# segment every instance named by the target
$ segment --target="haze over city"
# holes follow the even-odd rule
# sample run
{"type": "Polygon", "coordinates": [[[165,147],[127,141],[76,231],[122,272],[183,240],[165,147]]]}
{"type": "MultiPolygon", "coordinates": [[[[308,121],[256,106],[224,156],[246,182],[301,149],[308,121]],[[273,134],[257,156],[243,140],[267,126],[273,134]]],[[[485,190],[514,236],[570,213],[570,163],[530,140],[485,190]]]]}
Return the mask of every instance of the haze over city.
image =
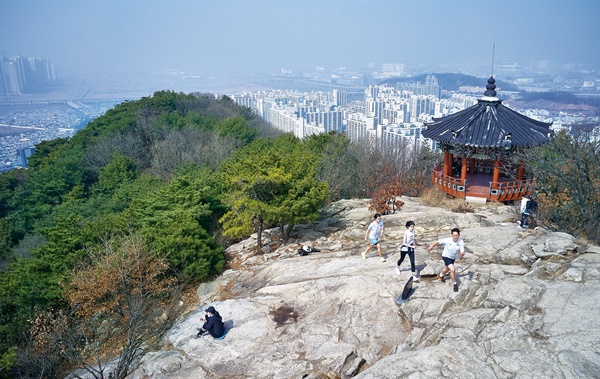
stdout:
{"type": "Polygon", "coordinates": [[[600,68],[600,0],[518,1],[199,1],[44,1],[0,0],[0,55],[42,57],[53,62],[59,76],[99,73],[154,72],[174,71],[194,75],[236,75],[280,72],[284,68],[294,72],[314,71],[317,66],[329,70],[338,67],[356,68],[387,63],[397,63],[456,72],[458,67],[479,67],[491,70],[492,47],[495,42],[495,62],[518,62],[525,66],[541,61],[559,65],[570,64],[593,70],[600,68]]]}

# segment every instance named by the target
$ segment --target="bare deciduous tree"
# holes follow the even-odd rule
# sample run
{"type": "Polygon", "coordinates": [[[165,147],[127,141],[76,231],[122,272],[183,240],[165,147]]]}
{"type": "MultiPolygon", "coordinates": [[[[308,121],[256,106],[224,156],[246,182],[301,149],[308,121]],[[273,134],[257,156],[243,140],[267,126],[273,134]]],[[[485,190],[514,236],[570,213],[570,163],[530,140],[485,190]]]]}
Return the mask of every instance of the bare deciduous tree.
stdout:
{"type": "Polygon", "coordinates": [[[405,203],[399,200],[399,198],[403,193],[402,186],[397,182],[384,183],[379,187],[378,191],[373,194],[371,200],[369,208],[370,211],[375,211],[381,214],[395,214],[396,210],[400,210],[405,203]]]}
{"type": "Polygon", "coordinates": [[[174,278],[168,275],[169,266],[166,261],[148,249],[143,240],[134,235],[106,240],[102,247],[89,252],[91,260],[88,265],[76,270],[71,280],[65,284],[66,297],[70,310],[41,314],[35,321],[31,329],[34,351],[50,351],[61,356],[70,364],[69,369],[83,369],[95,378],[103,379],[107,378],[122,379],[128,375],[134,362],[142,356],[171,326],[181,311],[179,286],[174,278]]]}
{"type": "MultiPolygon", "coordinates": [[[[368,196],[375,197],[388,192],[389,186],[396,186],[400,189],[401,194],[409,196],[418,196],[431,186],[431,171],[438,162],[438,156],[425,146],[413,146],[407,141],[402,141],[392,149],[378,148],[366,139],[359,143],[352,143],[348,146],[347,153],[352,159],[338,160],[336,166],[331,168],[330,171],[336,171],[339,175],[320,175],[327,181],[334,180],[333,189],[345,177],[351,178],[352,191],[355,191],[352,197],[368,196]],[[350,161],[350,165],[343,164],[350,161]]],[[[322,173],[329,172],[324,169],[320,169],[322,173]]],[[[394,195],[399,196],[400,192],[394,195]]]]}
{"type": "Polygon", "coordinates": [[[221,162],[228,157],[238,148],[242,145],[242,141],[237,140],[233,137],[221,136],[209,131],[194,129],[185,129],[180,131],[170,131],[163,140],[158,141],[152,146],[151,151],[152,160],[150,166],[150,173],[157,175],[164,179],[168,179],[176,170],[179,167],[187,163],[191,163],[216,169],[221,162]]]}
{"type": "Polygon", "coordinates": [[[148,152],[139,136],[132,133],[124,133],[112,137],[108,137],[85,151],[83,159],[84,167],[98,170],[108,164],[111,160],[114,154],[119,154],[128,156],[132,158],[141,169],[149,166],[148,152]]]}

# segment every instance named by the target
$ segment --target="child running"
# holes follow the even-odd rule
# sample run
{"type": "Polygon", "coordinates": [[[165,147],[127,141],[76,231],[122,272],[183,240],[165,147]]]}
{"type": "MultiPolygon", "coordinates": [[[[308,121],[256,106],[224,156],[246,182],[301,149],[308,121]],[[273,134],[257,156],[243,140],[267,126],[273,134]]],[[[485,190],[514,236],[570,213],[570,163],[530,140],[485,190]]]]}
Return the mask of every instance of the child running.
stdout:
{"type": "Polygon", "coordinates": [[[407,221],[406,226],[407,230],[405,231],[402,244],[400,248],[401,252],[400,260],[398,260],[396,270],[399,275],[400,273],[400,267],[407,254],[409,256],[412,274],[412,278],[415,282],[419,280],[417,276],[415,262],[414,249],[420,245],[416,242],[415,235],[415,223],[412,221],[407,221]]]}
{"type": "Polygon", "coordinates": [[[386,262],[386,259],[382,255],[380,244],[379,245],[380,240],[383,236],[384,227],[383,225],[383,221],[380,214],[376,213],[374,216],[374,220],[369,226],[366,232],[365,240],[369,240],[370,243],[366,250],[361,254],[364,260],[366,260],[366,255],[372,248],[376,246],[381,262],[386,262]]]}

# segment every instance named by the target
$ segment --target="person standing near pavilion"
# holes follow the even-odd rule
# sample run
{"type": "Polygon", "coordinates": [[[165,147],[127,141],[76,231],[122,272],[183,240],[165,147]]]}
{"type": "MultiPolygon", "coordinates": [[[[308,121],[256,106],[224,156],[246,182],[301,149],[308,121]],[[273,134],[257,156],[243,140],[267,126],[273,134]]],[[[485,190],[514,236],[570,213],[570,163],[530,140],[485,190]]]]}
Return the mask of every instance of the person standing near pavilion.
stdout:
{"type": "Polygon", "coordinates": [[[366,231],[365,240],[369,240],[369,245],[365,251],[361,255],[366,261],[366,255],[373,247],[377,247],[377,249],[381,262],[386,262],[386,259],[383,257],[380,244],[380,239],[383,237],[384,229],[383,221],[380,214],[377,212],[374,216],[374,220],[369,226],[366,231]]]}
{"type": "Polygon", "coordinates": [[[451,238],[445,238],[434,242],[426,249],[430,251],[438,244],[444,245],[444,249],[442,253],[442,257],[445,266],[437,276],[440,281],[444,283],[445,281],[444,276],[449,270],[452,279],[454,292],[458,292],[458,285],[456,279],[455,267],[454,263],[458,255],[462,258],[465,256],[464,243],[460,236],[460,230],[454,227],[451,231],[451,238]]]}
{"type": "Polygon", "coordinates": [[[521,228],[528,228],[530,223],[536,224],[533,217],[533,213],[537,210],[537,203],[532,196],[525,196],[521,199],[520,208],[521,216],[519,222],[521,228]]]}
{"type": "Polygon", "coordinates": [[[527,209],[527,204],[530,200],[529,195],[528,197],[527,195],[522,197],[520,205],[520,218],[519,223],[521,228],[526,227],[524,228],[528,228],[527,217],[529,213],[527,209]]]}

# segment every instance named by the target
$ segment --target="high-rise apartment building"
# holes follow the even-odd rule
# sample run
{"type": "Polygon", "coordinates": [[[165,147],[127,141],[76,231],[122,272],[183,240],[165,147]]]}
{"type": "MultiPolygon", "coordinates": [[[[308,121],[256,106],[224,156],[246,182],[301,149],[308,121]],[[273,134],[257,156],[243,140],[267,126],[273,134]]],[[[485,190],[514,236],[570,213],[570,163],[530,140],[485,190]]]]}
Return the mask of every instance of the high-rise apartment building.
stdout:
{"type": "Polygon", "coordinates": [[[345,91],[334,89],[333,92],[333,96],[335,101],[335,105],[341,107],[346,107],[347,105],[347,91],[345,91]]]}
{"type": "Polygon", "coordinates": [[[34,147],[29,147],[25,148],[20,148],[16,150],[17,159],[16,166],[19,167],[27,167],[27,163],[28,159],[33,153],[35,149],[34,147]]]}
{"type": "Polygon", "coordinates": [[[400,91],[407,91],[415,95],[432,95],[437,98],[441,98],[441,91],[442,89],[438,82],[437,78],[433,75],[427,75],[426,80],[424,84],[420,82],[412,83],[397,83],[396,89],[400,91]]]}
{"type": "Polygon", "coordinates": [[[405,64],[391,63],[384,63],[382,66],[382,71],[383,75],[388,76],[400,76],[404,74],[405,70],[405,64]]]}
{"type": "Polygon", "coordinates": [[[35,90],[40,87],[53,83],[56,79],[56,72],[54,67],[47,59],[39,58],[15,57],[11,58],[0,56],[0,94],[14,94],[27,93],[35,90]]]}

